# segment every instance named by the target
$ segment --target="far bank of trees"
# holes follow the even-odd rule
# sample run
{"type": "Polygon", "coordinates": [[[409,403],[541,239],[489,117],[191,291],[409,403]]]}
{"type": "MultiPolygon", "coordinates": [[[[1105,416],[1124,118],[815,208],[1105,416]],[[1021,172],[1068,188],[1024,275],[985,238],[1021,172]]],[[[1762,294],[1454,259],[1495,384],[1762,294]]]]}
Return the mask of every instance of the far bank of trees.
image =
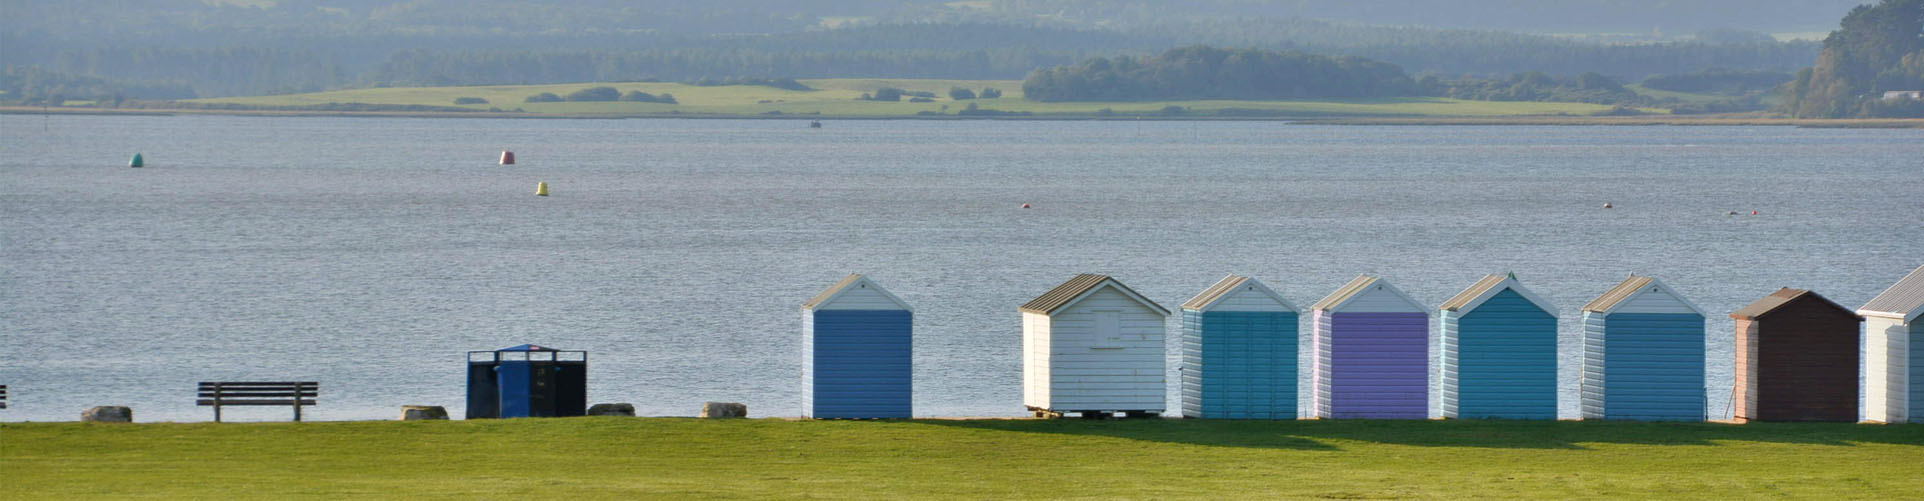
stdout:
{"type": "Polygon", "coordinates": [[[1883,99],[1886,91],[1924,90],[1924,0],[1884,0],[1875,6],[1859,6],[1842,19],[1841,28],[1828,37],[1814,67],[1801,71],[1785,90],[1785,111],[1799,117],[1826,118],[1851,117],[1924,117],[1924,102],[1916,99],[1883,99]]]}
{"type": "Polygon", "coordinates": [[[1330,57],[1291,51],[1282,52],[1251,49],[1229,49],[1197,46],[1169,50],[1156,56],[1093,58],[1078,64],[1036,70],[1022,83],[1026,99],[1041,101],[1121,101],[1207,99],[1276,99],[1380,97],[1413,95],[1416,90],[1414,83],[1397,65],[1356,57],[1330,57]]]}

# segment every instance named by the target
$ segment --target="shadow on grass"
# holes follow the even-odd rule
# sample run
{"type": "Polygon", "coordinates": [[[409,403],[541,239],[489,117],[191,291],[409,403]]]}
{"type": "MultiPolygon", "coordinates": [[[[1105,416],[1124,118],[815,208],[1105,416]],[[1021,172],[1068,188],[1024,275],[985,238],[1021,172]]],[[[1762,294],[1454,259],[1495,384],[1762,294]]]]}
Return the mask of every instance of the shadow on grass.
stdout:
{"type": "Polygon", "coordinates": [[[1051,420],[928,420],[915,422],[929,425],[1009,432],[1096,436],[1209,446],[1309,450],[1339,450],[1345,441],[1429,447],[1504,448],[1523,449],[1586,449],[1585,444],[1612,444],[1710,446],[1736,441],[1842,446],[1870,443],[1924,446],[1924,425],[1863,425],[1840,423],[1757,423],[1742,425],[1703,423],[1571,422],[1490,420],[1413,421],[1370,420],[1248,421],[1148,419],[1113,421],[1051,420]]]}

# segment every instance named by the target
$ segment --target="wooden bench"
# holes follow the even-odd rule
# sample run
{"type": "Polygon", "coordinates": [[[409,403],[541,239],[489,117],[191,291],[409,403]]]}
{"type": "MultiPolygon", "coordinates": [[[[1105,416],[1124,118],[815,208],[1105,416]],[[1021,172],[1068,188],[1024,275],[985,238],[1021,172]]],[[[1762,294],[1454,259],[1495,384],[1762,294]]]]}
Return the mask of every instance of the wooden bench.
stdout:
{"type": "Polygon", "coordinates": [[[199,386],[197,406],[213,406],[215,422],[221,422],[221,407],[226,406],[291,406],[293,410],[293,421],[301,421],[302,407],[317,405],[315,399],[318,395],[318,382],[200,382],[199,386]]]}
{"type": "Polygon", "coordinates": [[[7,397],[8,397],[6,385],[0,385],[0,409],[7,409],[7,397]]]}

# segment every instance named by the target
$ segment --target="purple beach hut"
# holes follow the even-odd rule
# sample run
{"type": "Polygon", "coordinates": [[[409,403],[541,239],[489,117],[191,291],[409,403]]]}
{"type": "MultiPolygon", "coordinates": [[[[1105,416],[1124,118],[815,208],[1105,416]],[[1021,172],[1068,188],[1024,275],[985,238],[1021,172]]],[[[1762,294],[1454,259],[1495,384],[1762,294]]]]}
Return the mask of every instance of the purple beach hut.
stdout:
{"type": "Polygon", "coordinates": [[[1379,277],[1364,274],[1312,306],[1313,386],[1311,407],[1317,418],[1392,419],[1424,419],[1428,418],[1429,309],[1379,277]]]}

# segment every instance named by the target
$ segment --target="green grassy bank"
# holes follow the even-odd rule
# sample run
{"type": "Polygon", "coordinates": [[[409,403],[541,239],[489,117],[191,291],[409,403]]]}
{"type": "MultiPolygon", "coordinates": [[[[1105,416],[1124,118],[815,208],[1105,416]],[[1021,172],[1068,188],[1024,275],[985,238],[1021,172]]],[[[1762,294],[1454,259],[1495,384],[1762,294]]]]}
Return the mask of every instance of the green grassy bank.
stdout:
{"type": "Polygon", "coordinates": [[[10,498],[245,497],[519,498],[549,495],[564,497],[890,498],[905,497],[1027,498],[1050,497],[1152,498],[1395,497],[1458,498],[1743,498],[1756,497],[1924,499],[1924,427],[1835,424],[1671,424],[1469,421],[1436,422],[1306,421],[1299,422],[1006,420],[882,422],[596,418],[491,421],[97,425],[70,423],[0,425],[0,480],[10,498]]]}
{"type": "Polygon", "coordinates": [[[1583,103],[1474,101],[1440,98],[1395,98],[1352,100],[1091,102],[1033,102],[1022,99],[1021,81],[1003,80],[825,79],[800,81],[815,90],[800,91],[761,86],[698,86],[676,83],[588,83],[532,85],[358,89],[301,94],[203,99],[189,102],[267,107],[292,107],[350,103],[435,106],[484,111],[497,108],[541,115],[653,116],[666,114],[756,116],[786,115],[870,118],[917,117],[924,113],[954,116],[972,103],[984,109],[1046,116],[1164,116],[1164,108],[1177,105],[1186,111],[1175,117],[1254,116],[1449,116],[1586,115],[1609,110],[1610,106],[1583,103]],[[611,86],[622,92],[636,90],[653,94],[672,94],[680,104],[628,102],[586,102],[524,103],[525,97],[544,92],[560,95],[595,86],[611,86]],[[859,95],[884,87],[936,93],[933,103],[861,101],[859,95]],[[957,86],[976,90],[991,86],[1006,92],[1002,98],[956,101],[948,97],[949,88],[957,86]],[[487,104],[454,105],[457,97],[485,98],[487,104]]]}

